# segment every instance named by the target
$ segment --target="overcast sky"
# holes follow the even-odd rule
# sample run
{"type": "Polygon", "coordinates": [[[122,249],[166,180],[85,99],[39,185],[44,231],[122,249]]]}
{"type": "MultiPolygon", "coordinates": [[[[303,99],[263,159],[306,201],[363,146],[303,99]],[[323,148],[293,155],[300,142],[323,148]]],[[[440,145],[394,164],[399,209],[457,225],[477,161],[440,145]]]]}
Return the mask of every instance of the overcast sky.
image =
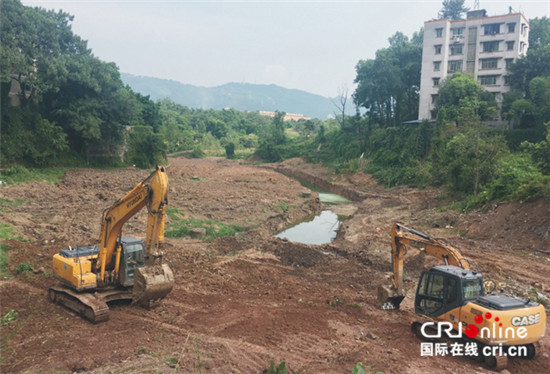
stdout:
{"type": "MultiPolygon", "coordinates": [[[[116,0],[21,0],[24,5],[64,11],[75,16],[72,25],[73,32],[87,41],[95,56],[104,61],[116,63],[121,72],[173,80],[189,84],[211,87],[231,82],[275,84],[288,88],[294,88],[329,97],[335,97],[347,90],[350,94],[354,91],[355,66],[359,60],[373,58],[377,49],[388,47],[388,38],[399,30],[409,37],[423,26],[423,22],[435,18],[442,6],[442,0],[399,0],[272,1],[258,0],[254,1],[116,0]]],[[[545,16],[550,17],[550,0],[516,1],[498,1],[480,0],[480,7],[487,10],[488,15],[506,14],[510,5],[514,11],[522,11],[528,19],[545,16]]],[[[472,9],[475,1],[466,0],[465,5],[472,9]]]]}

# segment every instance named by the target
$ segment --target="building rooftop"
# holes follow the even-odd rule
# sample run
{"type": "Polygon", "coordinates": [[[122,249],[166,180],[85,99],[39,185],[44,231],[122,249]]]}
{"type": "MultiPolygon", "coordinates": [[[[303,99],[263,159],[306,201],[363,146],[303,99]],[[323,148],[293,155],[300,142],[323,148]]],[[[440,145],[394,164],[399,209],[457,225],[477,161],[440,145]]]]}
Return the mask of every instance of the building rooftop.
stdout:
{"type": "Polygon", "coordinates": [[[524,19],[527,24],[529,24],[529,22],[523,13],[511,13],[503,15],[487,16],[477,16],[479,15],[468,17],[467,19],[457,20],[450,20],[446,18],[444,19],[439,19],[435,20],[425,21],[425,24],[428,23],[446,22],[455,23],[465,22],[477,19],[483,19],[492,20],[500,18],[506,18],[514,16],[520,16],[524,19]]]}

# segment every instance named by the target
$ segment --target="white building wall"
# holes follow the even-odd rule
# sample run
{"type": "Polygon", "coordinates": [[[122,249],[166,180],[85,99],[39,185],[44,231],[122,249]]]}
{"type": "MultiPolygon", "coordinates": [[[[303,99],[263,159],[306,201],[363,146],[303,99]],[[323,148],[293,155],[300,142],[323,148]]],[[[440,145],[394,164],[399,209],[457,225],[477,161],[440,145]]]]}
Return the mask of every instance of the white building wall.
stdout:
{"type": "Polygon", "coordinates": [[[499,16],[491,17],[473,18],[457,21],[451,21],[447,19],[425,22],[422,59],[419,105],[419,119],[434,119],[432,112],[435,107],[434,99],[438,91],[438,86],[434,84],[434,78],[439,78],[440,84],[448,75],[452,75],[455,71],[450,70],[451,66],[462,63],[461,69],[456,70],[472,74],[476,80],[488,91],[494,93],[498,102],[502,101],[502,94],[509,91],[510,87],[505,83],[506,69],[506,60],[514,61],[520,56],[526,53],[528,46],[528,38],[529,24],[527,19],[520,13],[499,16]],[[498,42],[498,49],[494,51],[484,51],[484,45],[488,42],[498,42]],[[499,32],[486,34],[486,25],[499,25],[499,32]],[[453,36],[453,29],[457,32],[462,27],[462,34],[458,36],[453,36]],[[510,33],[508,24],[515,24],[514,31],[510,33]],[[513,42],[513,47],[509,50],[507,42],[513,42]],[[438,45],[442,46],[440,53],[435,49],[438,45]],[[435,62],[439,62],[439,71],[435,67],[435,62]],[[450,51],[459,52],[454,54],[450,51]]]}

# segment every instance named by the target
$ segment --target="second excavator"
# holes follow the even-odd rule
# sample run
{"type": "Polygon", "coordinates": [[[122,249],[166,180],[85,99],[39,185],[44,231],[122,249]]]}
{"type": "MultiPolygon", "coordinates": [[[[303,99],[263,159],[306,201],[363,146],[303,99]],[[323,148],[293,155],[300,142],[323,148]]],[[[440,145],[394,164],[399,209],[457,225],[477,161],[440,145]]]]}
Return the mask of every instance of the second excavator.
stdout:
{"type": "Polygon", "coordinates": [[[488,367],[501,369],[506,366],[509,353],[518,351],[520,346],[524,358],[534,359],[538,346],[537,342],[545,335],[546,317],[544,306],[533,301],[521,299],[503,294],[485,295],[483,278],[481,274],[470,269],[470,265],[460,251],[443,239],[434,238],[396,222],[392,228],[391,237],[393,276],[391,286],[380,286],[378,290],[379,303],[383,309],[397,309],[404,298],[403,275],[404,256],[407,249],[415,249],[443,261],[444,265],[435,266],[423,272],[418,283],[414,304],[415,313],[424,318],[424,323],[417,321],[412,324],[413,331],[422,337],[421,330],[439,323],[459,335],[463,334],[475,343],[484,354],[483,358],[488,367]]]}
{"type": "Polygon", "coordinates": [[[162,245],[164,238],[164,229],[169,186],[165,168],[159,165],[155,171],[109,208],[104,211],[99,241],[97,245],[64,249],[53,256],[53,268],[55,276],[63,285],[49,288],[49,296],[52,301],[61,304],[95,323],[108,319],[109,313],[108,303],[123,300],[147,307],[151,302],[164,298],[173,288],[174,276],[168,265],[162,262],[162,245]],[[126,222],[145,207],[147,208],[147,228],[145,241],[132,237],[122,237],[122,228],[126,222]]]}

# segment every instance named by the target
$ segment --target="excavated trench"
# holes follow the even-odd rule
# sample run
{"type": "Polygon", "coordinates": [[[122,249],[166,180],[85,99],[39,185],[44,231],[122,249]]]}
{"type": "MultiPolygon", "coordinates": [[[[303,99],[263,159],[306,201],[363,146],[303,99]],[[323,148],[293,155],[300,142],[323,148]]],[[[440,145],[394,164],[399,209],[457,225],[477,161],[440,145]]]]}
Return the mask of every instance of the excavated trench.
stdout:
{"type": "Polygon", "coordinates": [[[318,214],[311,215],[295,223],[281,232],[275,235],[276,238],[286,239],[293,242],[316,245],[320,245],[330,243],[336,239],[341,224],[350,214],[346,212],[354,212],[356,209],[339,209],[345,214],[338,214],[339,210],[334,208],[343,205],[350,205],[351,201],[340,195],[328,192],[321,192],[317,186],[307,185],[310,189],[319,191],[318,193],[319,199],[325,208],[318,214]]]}
{"type": "Polygon", "coordinates": [[[327,180],[313,175],[311,175],[295,169],[291,169],[283,167],[275,167],[273,170],[297,181],[309,188],[316,189],[329,193],[339,195],[354,202],[358,202],[363,200],[369,196],[367,193],[348,188],[344,186],[334,184],[327,180]]]}

